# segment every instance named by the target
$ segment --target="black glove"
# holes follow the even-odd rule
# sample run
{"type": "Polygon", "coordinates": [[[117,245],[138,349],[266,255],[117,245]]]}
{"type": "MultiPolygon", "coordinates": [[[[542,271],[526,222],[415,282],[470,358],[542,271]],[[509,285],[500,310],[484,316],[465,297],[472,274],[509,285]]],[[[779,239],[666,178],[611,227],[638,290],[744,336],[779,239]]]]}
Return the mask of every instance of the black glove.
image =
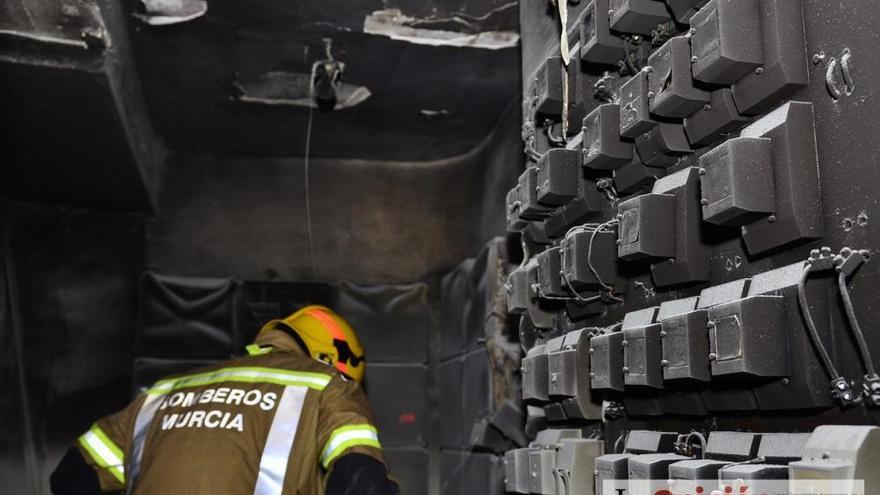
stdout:
{"type": "Polygon", "coordinates": [[[85,461],[78,449],[70,447],[50,477],[50,487],[53,495],[101,495],[100,483],[97,474],[85,461]]]}
{"type": "Polygon", "coordinates": [[[365,454],[348,454],[337,459],[333,465],[327,483],[325,495],[396,495],[400,493],[399,488],[395,482],[388,479],[385,465],[376,459],[365,454]]]}

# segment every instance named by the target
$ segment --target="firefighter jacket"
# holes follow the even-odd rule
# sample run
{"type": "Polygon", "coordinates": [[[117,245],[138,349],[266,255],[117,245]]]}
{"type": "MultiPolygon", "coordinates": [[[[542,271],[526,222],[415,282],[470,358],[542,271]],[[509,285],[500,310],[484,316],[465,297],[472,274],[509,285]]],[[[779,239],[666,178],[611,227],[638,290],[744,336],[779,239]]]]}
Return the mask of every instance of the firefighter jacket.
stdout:
{"type": "Polygon", "coordinates": [[[277,330],[261,332],[256,342],[248,348],[250,355],[230,360],[190,374],[161,380],[148,389],[126,409],[98,421],[78,439],[78,447],[89,465],[98,473],[102,491],[126,491],[131,494],[194,494],[317,495],[324,493],[324,484],[335,460],[348,453],[366,454],[384,462],[372,415],[361,387],[332,368],[305,355],[291,337],[277,330]]]}

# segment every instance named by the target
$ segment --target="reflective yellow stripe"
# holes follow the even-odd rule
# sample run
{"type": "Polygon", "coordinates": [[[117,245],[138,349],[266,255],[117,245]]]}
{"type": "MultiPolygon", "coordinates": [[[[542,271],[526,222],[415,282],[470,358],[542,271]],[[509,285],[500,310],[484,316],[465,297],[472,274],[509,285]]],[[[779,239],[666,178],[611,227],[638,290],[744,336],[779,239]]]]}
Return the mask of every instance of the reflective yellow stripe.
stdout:
{"type": "Polygon", "coordinates": [[[355,446],[366,446],[381,449],[376,428],[368,424],[362,424],[358,425],[351,425],[338,428],[333,431],[323,450],[321,462],[323,467],[327,469],[334,459],[340,455],[346,450],[355,446]]]}
{"type": "Polygon", "coordinates": [[[91,429],[79,437],[79,442],[92,458],[97,463],[99,467],[106,469],[121,483],[125,484],[124,469],[124,456],[122,451],[97,425],[93,425],[91,429]]]}
{"type": "Polygon", "coordinates": [[[251,344],[245,347],[245,348],[249,355],[254,356],[258,355],[262,355],[270,353],[273,349],[270,347],[261,348],[258,344],[251,344]]]}
{"type": "Polygon", "coordinates": [[[146,392],[150,395],[166,394],[179,389],[207,385],[224,382],[265,383],[269,383],[287,386],[301,386],[323,391],[331,380],[331,376],[320,373],[297,372],[281,369],[254,367],[237,367],[222,369],[178,378],[159,381],[146,392]]]}

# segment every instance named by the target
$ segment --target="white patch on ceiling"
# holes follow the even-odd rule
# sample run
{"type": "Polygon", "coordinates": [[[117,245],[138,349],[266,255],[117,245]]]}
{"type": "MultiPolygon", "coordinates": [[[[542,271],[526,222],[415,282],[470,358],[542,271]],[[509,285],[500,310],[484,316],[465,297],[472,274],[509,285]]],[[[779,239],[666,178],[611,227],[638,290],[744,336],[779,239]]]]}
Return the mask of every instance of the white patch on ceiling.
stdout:
{"type": "Polygon", "coordinates": [[[204,16],[207,12],[208,6],[206,0],[141,0],[146,10],[145,14],[137,13],[132,15],[147,24],[155,26],[168,25],[182,23],[204,16]]]}
{"type": "MultiPolygon", "coordinates": [[[[271,71],[261,75],[256,79],[245,81],[235,81],[233,84],[240,93],[235,99],[241,102],[268,105],[313,107],[318,107],[311,95],[309,86],[310,74],[285,72],[281,71],[271,71]]],[[[342,82],[337,84],[337,102],[334,110],[339,110],[353,107],[365,101],[372,95],[368,88],[342,82]]]]}
{"type": "Polygon", "coordinates": [[[467,47],[487,49],[500,49],[514,47],[518,44],[520,38],[518,33],[514,31],[484,31],[472,33],[447,30],[431,29],[412,26],[423,20],[404,15],[400,9],[391,8],[373,12],[366,17],[364,23],[364,33],[387,36],[393,39],[422,45],[441,46],[467,47]]]}

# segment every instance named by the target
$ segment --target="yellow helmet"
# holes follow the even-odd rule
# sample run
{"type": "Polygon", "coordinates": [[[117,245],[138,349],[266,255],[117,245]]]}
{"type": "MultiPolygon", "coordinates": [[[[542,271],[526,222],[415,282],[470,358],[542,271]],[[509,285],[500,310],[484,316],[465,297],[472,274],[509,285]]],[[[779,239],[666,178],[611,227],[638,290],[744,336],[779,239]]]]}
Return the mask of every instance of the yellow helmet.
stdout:
{"type": "Polygon", "coordinates": [[[363,380],[365,369],[365,361],[363,348],[351,326],[341,317],[327,307],[316,305],[310,305],[302,308],[286,318],[268,322],[260,331],[271,328],[280,323],[294,331],[299,336],[306,348],[305,351],[315,359],[333,366],[343,373],[359,382],[363,380]]]}

